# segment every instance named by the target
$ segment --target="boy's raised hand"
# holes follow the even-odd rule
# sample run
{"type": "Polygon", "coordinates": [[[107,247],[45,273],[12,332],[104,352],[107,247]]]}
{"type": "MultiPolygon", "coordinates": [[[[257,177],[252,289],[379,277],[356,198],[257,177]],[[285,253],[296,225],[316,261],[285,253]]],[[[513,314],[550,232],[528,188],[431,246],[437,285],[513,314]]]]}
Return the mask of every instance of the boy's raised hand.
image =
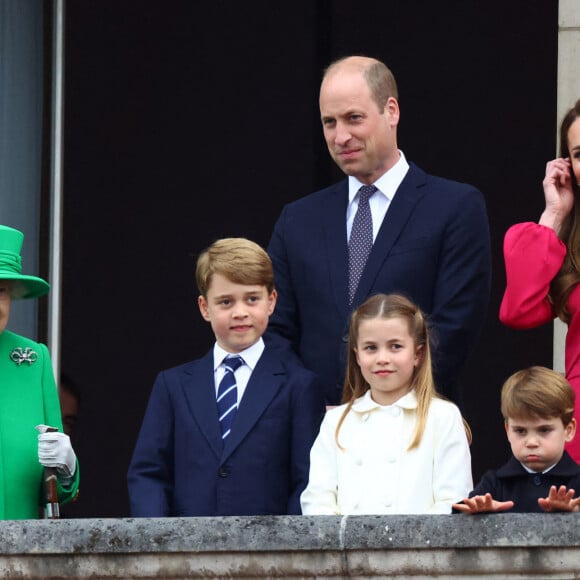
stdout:
{"type": "Polygon", "coordinates": [[[498,512],[510,509],[514,506],[514,501],[507,501],[501,502],[493,499],[490,493],[486,493],[485,495],[479,495],[464,499],[463,503],[453,504],[453,508],[463,513],[471,514],[491,512],[498,512]]]}
{"type": "Polygon", "coordinates": [[[547,498],[539,498],[538,501],[539,506],[546,512],[559,511],[577,512],[580,511],[580,497],[574,499],[575,489],[568,489],[563,485],[558,488],[553,485],[550,489],[549,494],[547,498]]]}

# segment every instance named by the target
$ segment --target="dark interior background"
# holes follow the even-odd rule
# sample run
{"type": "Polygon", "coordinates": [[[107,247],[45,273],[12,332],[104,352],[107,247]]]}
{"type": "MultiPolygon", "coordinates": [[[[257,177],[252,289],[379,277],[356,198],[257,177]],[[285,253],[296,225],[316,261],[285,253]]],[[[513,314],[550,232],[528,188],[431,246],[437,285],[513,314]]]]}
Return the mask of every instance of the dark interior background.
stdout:
{"type": "Polygon", "coordinates": [[[73,439],[81,464],[82,482],[79,502],[67,512],[78,517],[128,516],[126,471],[155,375],[160,370],[202,355],[213,345],[210,330],[197,311],[194,269],[196,254],[220,236],[246,236],[266,245],[282,205],[340,178],[323,144],[318,113],[318,89],[322,68],[334,58],[355,52],[378,57],[392,67],[400,87],[400,146],[408,157],[428,172],[475,184],[486,196],[492,233],[494,280],[488,320],[479,346],[465,369],[463,384],[466,414],[475,434],[472,450],[475,479],[504,460],[508,455],[499,409],[499,389],[509,373],[532,364],[552,365],[551,325],[530,332],[511,331],[498,323],[497,314],[505,281],[501,248],[505,230],[517,221],[537,220],[543,205],[541,182],[546,161],[554,156],[556,124],[557,3],[540,0],[462,0],[438,2],[391,0],[296,0],[292,1],[101,0],[67,3],[66,29],[63,318],[62,323],[62,369],[81,386],[81,412],[73,439]]]}

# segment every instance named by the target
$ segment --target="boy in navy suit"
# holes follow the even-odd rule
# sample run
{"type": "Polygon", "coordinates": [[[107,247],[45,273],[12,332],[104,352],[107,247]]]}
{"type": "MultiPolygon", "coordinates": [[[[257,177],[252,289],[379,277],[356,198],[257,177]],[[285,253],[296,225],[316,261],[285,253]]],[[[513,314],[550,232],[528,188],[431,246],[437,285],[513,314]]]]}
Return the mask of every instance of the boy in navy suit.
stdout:
{"type": "Polygon", "coordinates": [[[308,481],[310,448],[318,432],[324,410],[322,393],[314,374],[281,357],[277,351],[265,345],[262,337],[276,303],[272,264],[266,252],[256,244],[243,238],[228,238],[217,241],[199,256],[195,277],[200,293],[198,304],[203,318],[211,324],[216,340],[213,349],[202,358],[159,373],[155,382],[128,473],[129,492],[132,515],[139,517],[301,514],[299,498],[308,481]]]}
{"type": "Polygon", "coordinates": [[[455,511],[467,513],[497,512],[508,511],[513,512],[580,511],[580,497],[576,497],[576,491],[580,491],[580,466],[572,460],[563,447],[575,437],[576,421],[573,416],[575,397],[574,391],[564,376],[550,369],[535,366],[515,373],[503,384],[501,409],[513,455],[499,470],[487,472],[467,499],[453,506],[455,511]]]}

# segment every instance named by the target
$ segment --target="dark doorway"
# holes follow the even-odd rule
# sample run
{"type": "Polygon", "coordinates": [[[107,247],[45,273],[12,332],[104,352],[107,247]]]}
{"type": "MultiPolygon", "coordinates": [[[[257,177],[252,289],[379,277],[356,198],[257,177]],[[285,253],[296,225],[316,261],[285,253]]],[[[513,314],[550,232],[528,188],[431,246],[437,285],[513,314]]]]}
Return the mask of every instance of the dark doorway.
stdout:
{"type": "Polygon", "coordinates": [[[67,3],[66,30],[65,203],[62,367],[81,388],[81,412],[73,438],[81,463],[81,496],[73,515],[92,517],[128,516],[125,474],[156,372],[204,354],[212,345],[210,330],[197,312],[194,268],[196,253],[219,237],[241,235],[266,245],[282,205],[339,178],[323,145],[317,107],[320,72],[331,59],[354,52],[382,58],[393,70],[399,83],[401,108],[400,145],[407,157],[429,172],[477,185],[486,197],[492,230],[494,282],[488,320],[480,345],[464,372],[464,396],[475,439],[472,448],[475,480],[486,469],[500,464],[508,453],[499,412],[499,388],[512,371],[533,364],[552,365],[551,326],[525,333],[504,329],[496,318],[505,280],[501,250],[504,231],[514,222],[538,219],[542,206],[541,182],[546,161],[554,156],[556,121],[557,3],[540,0],[424,2],[369,0],[297,0],[285,3],[267,1],[103,0],[67,3]]]}

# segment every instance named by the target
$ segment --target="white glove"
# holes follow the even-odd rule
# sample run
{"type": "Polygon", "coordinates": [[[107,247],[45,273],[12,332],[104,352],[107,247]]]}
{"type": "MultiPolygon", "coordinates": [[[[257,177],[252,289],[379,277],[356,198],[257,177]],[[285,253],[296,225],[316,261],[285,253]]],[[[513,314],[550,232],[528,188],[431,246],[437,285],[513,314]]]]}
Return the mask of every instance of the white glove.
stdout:
{"type": "Polygon", "coordinates": [[[65,478],[70,478],[74,475],[76,468],[76,456],[72,447],[69,436],[63,433],[52,431],[46,431],[50,428],[45,425],[39,425],[35,427],[39,431],[38,440],[38,458],[40,463],[45,467],[49,467],[56,468],[59,475],[65,478]]]}

